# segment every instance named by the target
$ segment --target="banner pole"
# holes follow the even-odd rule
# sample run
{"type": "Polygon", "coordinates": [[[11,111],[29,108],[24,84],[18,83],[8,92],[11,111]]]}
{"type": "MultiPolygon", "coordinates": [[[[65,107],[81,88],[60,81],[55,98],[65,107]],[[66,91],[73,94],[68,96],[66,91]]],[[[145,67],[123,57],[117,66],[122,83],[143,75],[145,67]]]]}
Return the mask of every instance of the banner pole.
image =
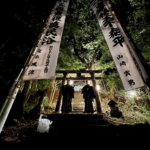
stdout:
{"type": "Polygon", "coordinates": [[[2,107],[0,111],[0,116],[1,116],[6,105],[8,101],[12,94],[16,84],[17,84],[18,81],[20,76],[23,71],[23,69],[22,69],[18,76],[14,81],[13,85],[12,85],[10,90],[8,94],[2,107]]]}
{"type": "Polygon", "coordinates": [[[51,15],[52,14],[50,14],[47,19],[46,22],[42,28],[42,29],[38,36],[37,37],[36,42],[34,43],[32,48],[26,61],[25,62],[24,66],[21,70],[18,76],[14,81],[13,85],[12,85],[7,97],[6,98],[4,103],[0,111],[0,134],[3,128],[9,113],[12,106],[19,90],[21,81],[22,81],[23,76],[27,70],[27,68],[34,57],[33,57],[37,47],[38,47],[39,42],[41,41],[43,36],[46,29],[45,27],[48,23],[49,19],[51,15]]]}
{"type": "Polygon", "coordinates": [[[48,26],[50,17],[51,17],[51,13],[45,23],[44,26],[37,39],[33,46],[33,48],[32,48],[30,53],[29,56],[28,56],[23,68],[20,73],[18,77],[13,84],[11,88],[9,94],[11,95],[6,97],[8,98],[6,99],[2,108],[0,112],[0,134],[1,132],[6,120],[11,108],[19,90],[21,81],[22,81],[25,74],[28,69],[28,68],[31,64],[33,59],[34,59],[36,51],[37,53],[38,46],[41,41],[44,37],[43,38],[45,31],[46,33],[47,29],[46,27],[48,26]]]}
{"type": "Polygon", "coordinates": [[[19,74],[15,81],[14,82],[5,101],[0,113],[0,134],[3,128],[9,113],[11,109],[16,97],[20,87],[20,77],[24,69],[22,69],[19,74]]]}
{"type": "MultiPolygon", "coordinates": [[[[11,109],[17,95],[19,90],[21,79],[22,81],[22,78],[26,71],[26,67],[27,67],[32,57],[35,50],[33,50],[34,46],[33,47],[25,63],[24,68],[22,68],[17,78],[15,79],[13,84],[9,92],[7,97],[6,98],[4,103],[0,111],[0,134],[3,128],[9,113],[11,109]]],[[[39,36],[41,34],[40,32],[39,36]]],[[[37,41],[39,40],[38,38],[37,41]]]]}
{"type": "MultiPolygon", "coordinates": [[[[24,69],[23,67],[19,75],[14,81],[13,85],[12,85],[7,97],[6,98],[4,103],[0,111],[0,116],[1,116],[9,99],[9,96],[10,98],[12,94],[16,84],[17,84],[18,81],[20,77],[21,76],[21,79],[23,76],[24,75],[20,76],[22,75],[20,74],[24,74],[26,70],[25,70],[27,66],[28,66],[31,59],[35,50],[32,50],[37,47],[35,45],[34,47],[35,44],[39,39],[37,39],[35,43],[33,45],[33,47],[30,52],[29,56],[28,56],[26,61],[24,65],[24,69]]],[[[41,33],[37,36],[39,37],[39,36],[41,33]]]]}

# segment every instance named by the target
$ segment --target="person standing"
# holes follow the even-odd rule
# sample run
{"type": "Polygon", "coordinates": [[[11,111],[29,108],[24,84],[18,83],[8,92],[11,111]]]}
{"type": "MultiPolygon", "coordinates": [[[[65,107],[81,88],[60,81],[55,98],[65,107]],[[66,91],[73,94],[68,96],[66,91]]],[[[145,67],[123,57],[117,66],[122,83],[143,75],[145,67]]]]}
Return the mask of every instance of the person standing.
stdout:
{"type": "Polygon", "coordinates": [[[88,80],[86,80],[86,84],[88,85],[86,85],[82,88],[82,92],[85,103],[85,108],[84,113],[94,113],[95,112],[93,108],[93,103],[92,103],[94,99],[95,97],[96,99],[94,92],[94,88],[93,87],[89,85],[88,80]]]}
{"type": "Polygon", "coordinates": [[[74,89],[70,84],[70,80],[67,80],[67,85],[64,85],[62,88],[63,101],[62,102],[62,113],[67,113],[72,111],[72,98],[74,98],[74,89]]]}

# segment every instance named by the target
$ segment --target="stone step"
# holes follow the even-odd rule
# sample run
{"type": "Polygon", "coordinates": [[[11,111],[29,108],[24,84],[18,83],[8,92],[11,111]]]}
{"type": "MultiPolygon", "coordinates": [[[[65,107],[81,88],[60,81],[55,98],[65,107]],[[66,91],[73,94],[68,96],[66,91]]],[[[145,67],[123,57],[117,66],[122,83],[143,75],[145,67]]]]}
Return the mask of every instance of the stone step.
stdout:
{"type": "Polygon", "coordinates": [[[72,104],[72,106],[84,106],[84,104],[80,104],[79,103],[75,104],[72,104]]]}
{"type": "Polygon", "coordinates": [[[76,106],[80,105],[83,106],[85,104],[75,103],[77,104],[72,104],[72,106],[75,105],[76,106]]]}
{"type": "Polygon", "coordinates": [[[83,111],[74,111],[69,114],[83,114],[83,111]]]}
{"type": "Polygon", "coordinates": [[[83,110],[74,110],[71,112],[75,112],[73,113],[78,112],[82,112],[83,114],[83,110]]]}
{"type": "Polygon", "coordinates": [[[71,107],[74,109],[79,109],[77,108],[82,109],[85,107],[71,107]]]}
{"type": "Polygon", "coordinates": [[[83,114],[83,110],[76,110],[78,111],[73,111],[70,113],[74,112],[72,113],[77,113],[82,112],[83,114]]]}
{"type": "Polygon", "coordinates": [[[82,127],[80,128],[85,127],[89,127],[87,126],[92,127],[97,127],[104,126],[108,126],[109,123],[102,120],[102,121],[96,124],[92,122],[82,122],[75,120],[77,121],[73,122],[69,121],[72,123],[65,122],[65,120],[62,124],[62,122],[56,122],[52,124],[50,128],[52,129],[50,130],[57,131],[61,131],[65,129],[71,129],[71,126],[78,127],[82,127]]]}
{"type": "Polygon", "coordinates": [[[71,106],[76,107],[82,106],[83,107],[85,105],[79,104],[75,104],[71,106]]]}
{"type": "Polygon", "coordinates": [[[83,107],[73,107],[73,109],[83,109],[83,107]]]}
{"type": "Polygon", "coordinates": [[[79,126],[84,124],[89,125],[93,125],[91,124],[96,125],[106,124],[108,123],[104,120],[103,119],[99,120],[98,122],[96,122],[89,120],[83,120],[85,121],[77,120],[62,120],[54,121],[52,125],[53,126],[68,126],[72,124],[74,124],[79,125],[79,126]]]}
{"type": "Polygon", "coordinates": [[[84,104],[84,102],[72,102],[72,104],[84,104]]]}
{"type": "Polygon", "coordinates": [[[73,111],[83,111],[83,109],[73,109],[73,111]]]}
{"type": "Polygon", "coordinates": [[[84,108],[84,106],[74,106],[76,107],[73,106],[72,108],[84,108]]]}
{"type": "Polygon", "coordinates": [[[61,125],[63,124],[70,123],[68,124],[72,123],[87,124],[95,124],[93,125],[106,124],[102,122],[106,122],[103,120],[103,116],[98,114],[97,116],[97,114],[93,114],[83,113],[83,110],[77,110],[79,111],[74,111],[68,114],[69,113],[57,114],[52,114],[47,116],[47,118],[51,120],[52,122],[53,120],[53,124],[61,125]]]}
{"type": "Polygon", "coordinates": [[[84,105],[71,105],[74,107],[84,107],[84,105]]]}

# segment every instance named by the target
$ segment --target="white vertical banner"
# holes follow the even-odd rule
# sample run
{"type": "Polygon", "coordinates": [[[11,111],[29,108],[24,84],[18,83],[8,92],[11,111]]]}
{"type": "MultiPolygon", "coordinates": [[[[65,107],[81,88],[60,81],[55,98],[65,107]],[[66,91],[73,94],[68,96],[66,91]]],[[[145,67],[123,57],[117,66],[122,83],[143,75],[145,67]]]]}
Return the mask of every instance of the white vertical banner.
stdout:
{"type": "Polygon", "coordinates": [[[35,50],[33,59],[30,62],[28,68],[26,68],[26,71],[23,77],[23,80],[42,79],[55,79],[55,75],[57,63],[58,56],[60,47],[61,39],[65,22],[67,12],[69,4],[69,0],[59,0],[56,4],[48,20],[46,27],[44,31],[44,35],[41,40],[37,46],[36,50],[35,50]]]}
{"type": "Polygon", "coordinates": [[[145,71],[137,55],[136,54],[134,46],[130,43],[127,36],[124,32],[116,16],[115,15],[114,11],[111,10],[111,6],[109,2],[106,0],[91,0],[91,5],[95,13],[102,31],[110,51],[116,66],[121,79],[124,87],[126,91],[132,90],[138,88],[145,86],[146,78],[147,80],[148,76],[145,71]]]}

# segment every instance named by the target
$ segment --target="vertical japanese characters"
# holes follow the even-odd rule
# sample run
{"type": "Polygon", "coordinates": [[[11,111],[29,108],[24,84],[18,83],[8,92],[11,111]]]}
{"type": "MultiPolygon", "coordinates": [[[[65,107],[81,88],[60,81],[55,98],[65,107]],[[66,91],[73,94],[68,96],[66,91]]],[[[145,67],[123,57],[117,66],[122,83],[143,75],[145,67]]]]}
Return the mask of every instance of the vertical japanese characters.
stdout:
{"type": "Polygon", "coordinates": [[[64,26],[66,15],[69,3],[69,0],[60,0],[58,1],[57,1],[55,6],[46,24],[46,28],[44,31],[44,35],[39,44],[38,43],[38,48],[36,52],[35,50],[35,55],[27,70],[27,72],[25,76],[24,75],[24,80],[31,79],[40,78],[38,79],[47,78],[51,78],[50,75],[51,74],[51,77],[53,73],[53,79],[54,77],[55,71],[55,67],[57,63],[57,61],[59,50],[61,39],[62,34],[64,26]],[[50,67],[52,66],[53,68],[50,67]],[[44,62],[45,60],[45,64],[44,62]]]}
{"type": "Polygon", "coordinates": [[[116,23],[116,21],[112,15],[112,13],[110,9],[107,5],[107,0],[91,0],[91,5],[96,15],[105,38],[110,50],[114,60],[117,65],[117,69],[120,73],[121,76],[123,76],[122,79],[123,84],[126,85],[126,88],[127,90],[135,88],[137,86],[141,86],[143,84],[142,81],[143,82],[141,73],[140,68],[130,48],[125,41],[125,38],[128,38],[122,35],[121,32],[116,23]],[[133,63],[134,61],[135,69],[137,71],[141,79],[140,81],[142,82],[139,85],[139,81],[136,86],[137,78],[135,82],[135,75],[133,75],[133,70],[131,70],[131,66],[130,59],[133,63]],[[130,55],[132,59],[126,57],[129,55],[130,55]],[[127,87],[127,83],[129,85],[129,87],[127,87]],[[126,83],[124,82],[128,82],[126,83]],[[130,88],[131,87],[133,88],[130,88]]]}

